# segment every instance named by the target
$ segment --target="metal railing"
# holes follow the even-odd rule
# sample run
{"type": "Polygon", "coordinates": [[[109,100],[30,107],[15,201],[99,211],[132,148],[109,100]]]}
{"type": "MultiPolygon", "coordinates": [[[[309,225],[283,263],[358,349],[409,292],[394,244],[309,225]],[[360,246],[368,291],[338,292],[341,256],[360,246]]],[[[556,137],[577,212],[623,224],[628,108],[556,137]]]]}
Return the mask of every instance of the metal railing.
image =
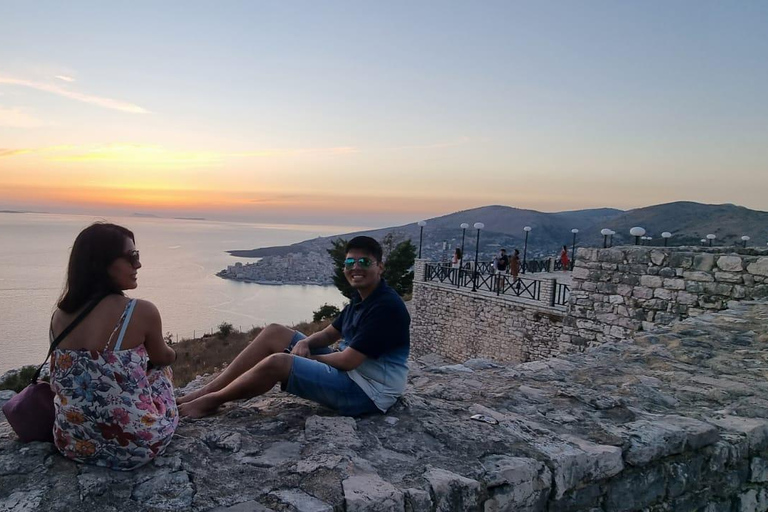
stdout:
{"type": "Polygon", "coordinates": [[[514,296],[535,300],[541,300],[541,282],[538,280],[519,277],[515,280],[510,274],[492,273],[476,273],[471,270],[455,268],[444,265],[427,263],[425,266],[424,281],[446,283],[461,288],[466,288],[493,293],[497,295],[514,296]]]}
{"type": "Polygon", "coordinates": [[[561,305],[567,305],[570,295],[570,288],[568,285],[555,282],[552,297],[552,306],[561,305]]]}
{"type": "Polygon", "coordinates": [[[524,273],[528,273],[549,272],[550,264],[552,259],[544,259],[542,260],[533,260],[527,261],[521,265],[522,267],[521,271],[524,273]]]}

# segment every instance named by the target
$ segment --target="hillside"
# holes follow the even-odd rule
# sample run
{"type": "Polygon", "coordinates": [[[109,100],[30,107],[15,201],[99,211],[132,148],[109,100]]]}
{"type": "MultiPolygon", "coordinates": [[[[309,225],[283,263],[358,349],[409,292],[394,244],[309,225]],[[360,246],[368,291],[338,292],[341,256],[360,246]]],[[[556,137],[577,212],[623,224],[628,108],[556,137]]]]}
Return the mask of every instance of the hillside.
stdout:
{"type": "MultiPolygon", "coordinates": [[[[528,253],[530,257],[554,255],[562,245],[572,245],[571,228],[580,229],[577,239],[578,245],[598,245],[602,243],[601,228],[610,228],[617,232],[613,244],[634,243],[628,232],[632,226],[643,226],[654,239],[653,244],[661,244],[660,232],[671,231],[674,245],[695,244],[708,233],[717,234],[717,244],[733,244],[746,234],[752,238],[752,244],[765,242],[768,225],[768,213],[730,204],[714,205],[682,201],[624,211],[610,208],[605,208],[547,213],[498,205],[480,207],[429,219],[424,229],[423,256],[434,259],[448,259],[454,247],[461,246],[461,223],[466,221],[470,226],[466,233],[465,252],[472,254],[476,232],[471,226],[476,222],[483,222],[486,226],[481,234],[480,253],[487,259],[501,247],[522,249],[524,242],[523,226],[531,226],[532,230],[529,237],[528,253]]],[[[359,235],[367,235],[379,239],[391,232],[418,244],[419,228],[416,222],[404,225],[317,238],[301,242],[293,245],[229,251],[233,256],[248,257],[282,256],[287,254],[321,251],[329,247],[332,240],[340,237],[346,239],[359,235]]]]}

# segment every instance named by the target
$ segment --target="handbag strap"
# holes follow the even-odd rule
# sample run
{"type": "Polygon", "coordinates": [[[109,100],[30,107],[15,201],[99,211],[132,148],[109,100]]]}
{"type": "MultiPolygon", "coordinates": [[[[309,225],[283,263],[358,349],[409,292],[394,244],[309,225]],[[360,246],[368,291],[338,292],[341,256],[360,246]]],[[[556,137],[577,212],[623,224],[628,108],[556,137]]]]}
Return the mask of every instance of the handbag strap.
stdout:
{"type": "Polygon", "coordinates": [[[39,367],[33,376],[30,382],[32,384],[36,384],[40,374],[43,368],[53,352],[66,336],[70,334],[74,329],[101,301],[106,296],[102,296],[90,302],[87,306],[72,322],[61,332],[51,344],[47,355],[43,363],[39,367]]]}

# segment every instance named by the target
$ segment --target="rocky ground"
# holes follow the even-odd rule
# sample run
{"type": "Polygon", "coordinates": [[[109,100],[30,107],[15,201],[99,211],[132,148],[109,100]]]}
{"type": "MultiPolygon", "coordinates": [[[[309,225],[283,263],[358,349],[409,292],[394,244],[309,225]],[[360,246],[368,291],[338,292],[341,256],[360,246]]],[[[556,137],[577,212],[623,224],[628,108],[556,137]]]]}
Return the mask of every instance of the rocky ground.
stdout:
{"type": "Polygon", "coordinates": [[[248,511],[544,511],[602,510],[748,511],[768,509],[768,303],[741,303],[722,313],[710,313],[640,335],[634,340],[601,347],[565,358],[504,367],[482,359],[455,365],[430,355],[413,362],[407,394],[388,414],[353,419],[340,417],[323,408],[274,390],[263,397],[231,405],[213,418],[183,421],[166,454],[154,464],[128,474],[75,464],[61,457],[49,443],[20,444],[4,419],[0,419],[0,511],[72,510],[93,511],[187,510],[248,511]]]}

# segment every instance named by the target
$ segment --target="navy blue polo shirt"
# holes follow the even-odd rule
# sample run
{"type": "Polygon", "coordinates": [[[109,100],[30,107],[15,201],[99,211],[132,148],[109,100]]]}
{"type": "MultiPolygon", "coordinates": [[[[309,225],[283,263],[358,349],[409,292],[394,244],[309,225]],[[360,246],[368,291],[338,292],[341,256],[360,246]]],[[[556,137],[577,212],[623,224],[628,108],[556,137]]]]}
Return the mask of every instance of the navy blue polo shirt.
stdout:
{"type": "Polygon", "coordinates": [[[342,333],[343,340],[340,346],[341,350],[350,347],[366,355],[366,360],[356,368],[347,372],[350,378],[360,386],[382,412],[386,411],[404,391],[407,380],[408,367],[407,363],[410,347],[410,316],[403,301],[391,287],[382,279],[376,289],[363,301],[357,294],[350,305],[345,307],[340,316],[333,321],[333,327],[342,333]]]}
{"type": "Polygon", "coordinates": [[[356,293],[352,301],[332,323],[333,327],[341,332],[344,341],[342,348],[348,346],[373,359],[378,359],[382,354],[405,347],[410,348],[410,334],[409,329],[410,317],[402,299],[395,290],[388,286],[385,280],[381,279],[380,283],[374,291],[364,300],[356,293]]]}

